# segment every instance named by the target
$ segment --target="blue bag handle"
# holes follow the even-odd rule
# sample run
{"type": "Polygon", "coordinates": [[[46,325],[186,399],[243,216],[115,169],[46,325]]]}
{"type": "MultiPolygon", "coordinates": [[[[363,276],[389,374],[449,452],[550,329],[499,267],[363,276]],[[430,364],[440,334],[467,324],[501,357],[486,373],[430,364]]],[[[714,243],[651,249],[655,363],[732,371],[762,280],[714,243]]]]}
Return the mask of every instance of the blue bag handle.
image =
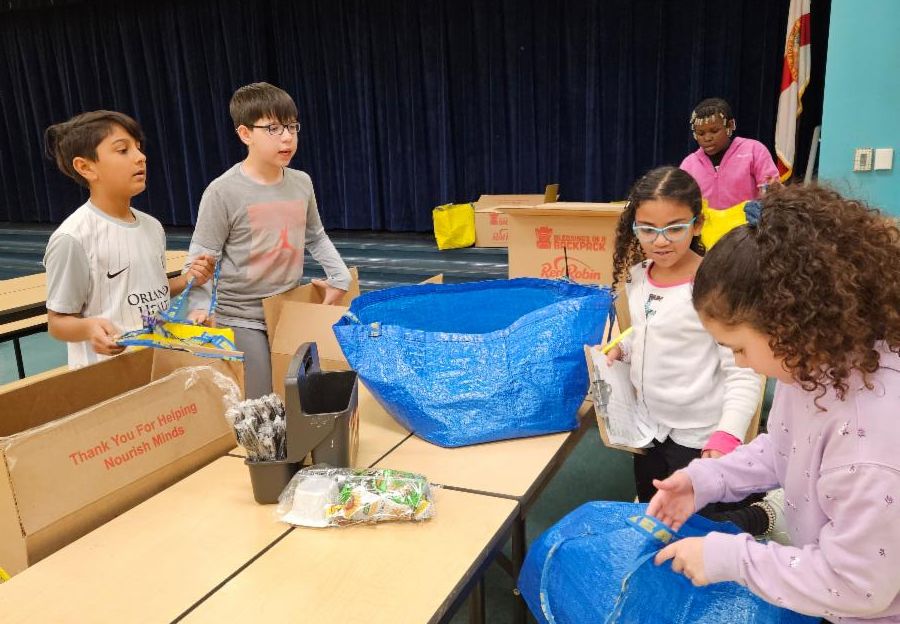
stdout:
{"type": "MultiPolygon", "coordinates": [[[[658,520],[648,515],[636,515],[629,517],[627,522],[636,530],[646,535],[648,541],[655,542],[656,548],[639,558],[625,576],[616,606],[618,606],[629,579],[639,567],[652,557],[664,546],[671,542],[675,535],[670,528],[658,520]]],[[[539,596],[542,613],[549,624],[557,624],[551,608],[548,595],[549,573],[550,563],[556,552],[564,544],[572,541],[585,539],[602,534],[604,531],[597,531],[589,528],[577,534],[565,537],[553,545],[548,552],[542,568],[539,589],[539,596]]],[[[618,608],[614,608],[606,624],[612,624],[618,608]]]]}
{"type": "MultiPolygon", "coordinates": [[[[169,309],[159,312],[159,316],[168,322],[173,321],[183,322],[179,320],[182,310],[186,303],[189,294],[194,285],[194,278],[191,276],[185,288],[170,304],[169,309]]],[[[207,312],[207,317],[211,316],[214,312],[217,302],[218,283],[221,269],[221,259],[217,259],[213,275],[212,292],[209,306],[207,312]]]]}

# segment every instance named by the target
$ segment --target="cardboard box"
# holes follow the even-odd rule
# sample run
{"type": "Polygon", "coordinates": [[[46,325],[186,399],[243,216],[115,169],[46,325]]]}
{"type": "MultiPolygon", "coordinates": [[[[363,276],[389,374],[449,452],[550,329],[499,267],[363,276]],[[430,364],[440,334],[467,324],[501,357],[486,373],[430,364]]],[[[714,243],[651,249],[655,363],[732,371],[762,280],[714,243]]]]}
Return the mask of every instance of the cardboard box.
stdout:
{"type": "Polygon", "coordinates": [[[609,285],[612,281],[612,261],[617,223],[624,207],[620,204],[600,203],[556,202],[529,208],[499,209],[508,216],[509,230],[509,278],[530,276],[550,279],[568,277],[576,282],[609,285]]]}
{"type": "Polygon", "coordinates": [[[3,406],[0,422],[0,567],[15,574],[234,448],[234,434],[223,416],[226,408],[222,389],[216,382],[216,369],[242,385],[243,375],[241,363],[200,358],[178,351],[148,349],[127,353],[92,366],[59,373],[25,385],[0,390],[0,402],[3,406]],[[204,367],[199,369],[184,369],[185,365],[204,367]]]}
{"type": "Polygon", "coordinates": [[[350,268],[352,279],[349,289],[337,305],[323,305],[324,290],[310,283],[262,300],[270,346],[272,369],[273,391],[284,399],[284,377],[290,362],[298,347],[305,342],[317,342],[321,368],[325,370],[348,370],[349,367],[333,333],[332,327],[348,309],[351,301],[360,294],[357,268],[350,268]]]}
{"type": "Polygon", "coordinates": [[[537,194],[515,195],[482,195],[474,205],[476,236],[474,247],[487,247],[504,248],[508,246],[508,217],[501,209],[524,207],[531,207],[551,202],[555,202],[558,196],[558,184],[547,185],[544,195],[537,194]]]}

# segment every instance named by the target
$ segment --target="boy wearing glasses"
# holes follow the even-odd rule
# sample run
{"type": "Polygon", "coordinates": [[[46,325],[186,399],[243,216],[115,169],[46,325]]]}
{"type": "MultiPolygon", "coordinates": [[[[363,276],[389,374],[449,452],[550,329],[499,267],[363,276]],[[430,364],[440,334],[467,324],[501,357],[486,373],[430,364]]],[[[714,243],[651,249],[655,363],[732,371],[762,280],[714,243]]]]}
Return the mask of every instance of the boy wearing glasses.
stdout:
{"type": "MultiPolygon", "coordinates": [[[[285,91],[268,83],[255,83],[239,88],[232,96],[229,107],[237,135],[247,147],[248,157],[232,167],[208,185],[201,199],[197,222],[190,246],[189,258],[203,254],[215,255],[221,262],[215,318],[216,323],[234,329],[237,347],[245,353],[245,389],[247,398],[256,398],[272,392],[270,351],[262,304],[264,298],[284,292],[296,286],[303,274],[304,250],[307,246],[312,256],[325,270],[327,281],[314,280],[325,292],[325,304],[335,304],[350,286],[350,273],[322,227],[310,175],[287,166],[297,150],[299,128],[297,106],[285,91]]],[[[212,286],[207,284],[201,289],[193,289],[190,296],[190,320],[205,322],[212,286]]]]}

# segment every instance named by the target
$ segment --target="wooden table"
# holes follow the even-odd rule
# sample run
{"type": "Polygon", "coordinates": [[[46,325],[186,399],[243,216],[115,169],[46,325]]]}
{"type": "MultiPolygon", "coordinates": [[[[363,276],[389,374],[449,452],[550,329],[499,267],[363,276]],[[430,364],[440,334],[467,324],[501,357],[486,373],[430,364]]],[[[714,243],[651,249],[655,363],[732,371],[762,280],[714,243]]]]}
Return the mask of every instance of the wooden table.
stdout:
{"type": "MultiPolygon", "coordinates": [[[[0,281],[0,330],[4,324],[41,315],[46,313],[46,273],[41,273],[13,279],[0,281]]],[[[187,251],[166,251],[166,270],[169,277],[177,276],[181,271],[187,258],[187,251]]]]}
{"type": "Polygon", "coordinates": [[[482,574],[502,546],[519,510],[517,501],[444,489],[435,489],[435,517],[423,523],[398,523],[330,529],[294,529],[273,519],[273,506],[255,504],[246,468],[238,458],[223,457],[0,585],[3,624],[80,621],[103,623],[194,621],[238,622],[278,616],[282,622],[304,621],[429,622],[449,618],[471,589],[476,589],[479,613],[483,614],[482,574]]]}
{"type": "MultiPolygon", "coordinates": [[[[377,463],[377,467],[401,469],[426,475],[430,482],[457,490],[511,499],[519,503],[519,515],[513,525],[511,533],[511,555],[508,560],[501,554],[497,559],[516,582],[524,560],[526,548],[526,517],[533,503],[580,440],[594,416],[593,406],[587,399],[579,409],[578,416],[581,426],[574,431],[537,437],[510,440],[457,448],[445,448],[434,445],[414,436],[408,438],[385,458],[377,463]]],[[[516,622],[525,622],[527,610],[523,600],[516,601],[516,622]]]]}
{"type": "MultiPolygon", "coordinates": [[[[47,330],[46,300],[46,273],[41,273],[0,281],[0,342],[12,339],[19,378],[25,378],[24,365],[20,342],[20,338],[47,330]]],[[[187,257],[187,251],[166,251],[166,268],[169,278],[180,274],[187,257]]]]}
{"type": "Polygon", "coordinates": [[[254,503],[246,467],[237,458],[223,457],[31,567],[0,586],[0,608],[3,624],[45,622],[169,622],[201,599],[287,532],[288,526],[274,520],[271,507],[254,503]]]}
{"type": "Polygon", "coordinates": [[[503,544],[519,507],[515,501],[438,488],[435,492],[435,517],[423,523],[397,523],[329,529],[297,528],[180,619],[185,623],[226,622],[404,623],[437,622],[449,615],[503,544]]]}

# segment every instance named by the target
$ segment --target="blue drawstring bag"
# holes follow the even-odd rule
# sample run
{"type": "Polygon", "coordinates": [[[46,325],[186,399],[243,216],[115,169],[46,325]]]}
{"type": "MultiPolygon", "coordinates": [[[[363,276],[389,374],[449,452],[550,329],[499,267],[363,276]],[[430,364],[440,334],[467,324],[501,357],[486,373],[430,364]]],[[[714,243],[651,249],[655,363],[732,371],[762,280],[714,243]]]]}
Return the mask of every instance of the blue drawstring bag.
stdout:
{"type": "Polygon", "coordinates": [[[572,430],[577,427],[577,411],[585,397],[589,382],[582,345],[597,343],[612,311],[613,296],[607,287],[579,285],[568,281],[523,278],[448,285],[419,285],[369,292],[353,300],[348,313],[332,327],[348,362],[387,411],[409,430],[433,444],[451,447],[572,430]]]}
{"type": "Polygon", "coordinates": [[[684,576],[671,570],[671,560],[658,567],[653,562],[655,553],[674,539],[703,536],[712,531],[735,534],[742,532],[732,523],[717,523],[694,514],[675,535],[657,520],[644,515],[647,505],[634,503],[592,502],[579,507],[542,534],[530,547],[518,580],[518,587],[535,618],[542,624],[572,624],[590,622],[613,624],[673,623],[716,624],[818,624],[819,618],[802,615],[766,602],[738,583],[728,582],[696,587],[684,576]]]}

